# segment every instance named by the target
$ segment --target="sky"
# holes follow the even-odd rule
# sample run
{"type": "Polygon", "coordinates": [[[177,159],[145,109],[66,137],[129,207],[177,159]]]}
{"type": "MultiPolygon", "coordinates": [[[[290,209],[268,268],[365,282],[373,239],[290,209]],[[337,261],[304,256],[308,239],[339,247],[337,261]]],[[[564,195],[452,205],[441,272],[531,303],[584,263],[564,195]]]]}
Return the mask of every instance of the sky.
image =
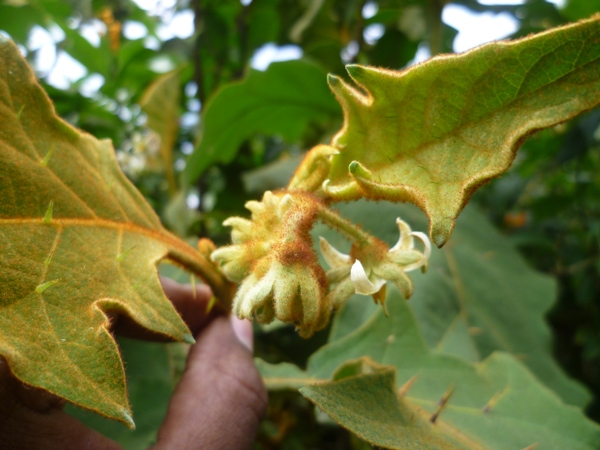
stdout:
{"type": "MultiPolygon", "coordinates": [[[[39,50],[35,63],[38,74],[47,75],[46,82],[58,88],[67,88],[71,83],[89,75],[82,86],[83,95],[92,95],[102,86],[104,79],[98,74],[88,74],[84,66],[64,52],[56,53],[54,43],[64,39],[64,34],[59,27],[48,30],[41,27],[35,27],[30,36],[30,48],[39,50]]],[[[454,43],[454,51],[461,52],[490,41],[505,38],[517,30],[518,20],[510,14],[476,13],[460,5],[449,3],[443,8],[442,21],[460,31],[454,43]]],[[[176,37],[185,39],[193,34],[193,13],[190,9],[172,13],[176,0],[133,0],[144,10],[163,17],[163,23],[158,29],[157,33],[160,39],[164,40],[176,37]]],[[[252,67],[259,70],[265,70],[271,62],[302,58],[302,51],[300,47],[292,45],[280,47],[273,44],[268,44],[257,50],[251,61],[252,67]]],[[[146,37],[146,45],[150,48],[158,48],[159,43],[155,38],[147,36],[147,28],[140,22],[128,21],[123,24],[123,34],[129,39],[138,39],[146,37]]],[[[101,21],[95,20],[81,27],[82,35],[93,45],[99,45],[101,35],[106,31],[105,26],[101,21]]],[[[382,24],[373,24],[365,29],[364,36],[366,42],[374,43],[385,32],[382,24]]],[[[167,72],[173,68],[169,60],[159,56],[152,63],[152,69],[158,72],[167,72]]],[[[482,4],[508,4],[515,5],[524,4],[526,0],[478,0],[482,4]]],[[[363,9],[363,17],[368,18],[374,16],[378,10],[375,2],[367,2],[363,9]]],[[[425,45],[420,47],[413,62],[421,62],[430,57],[428,47],[425,45]]],[[[356,43],[350,43],[341,56],[349,61],[357,51],[356,43]]],[[[550,0],[561,8],[566,0],[550,0]]],[[[240,0],[244,4],[248,4],[252,0],[240,0]]]]}

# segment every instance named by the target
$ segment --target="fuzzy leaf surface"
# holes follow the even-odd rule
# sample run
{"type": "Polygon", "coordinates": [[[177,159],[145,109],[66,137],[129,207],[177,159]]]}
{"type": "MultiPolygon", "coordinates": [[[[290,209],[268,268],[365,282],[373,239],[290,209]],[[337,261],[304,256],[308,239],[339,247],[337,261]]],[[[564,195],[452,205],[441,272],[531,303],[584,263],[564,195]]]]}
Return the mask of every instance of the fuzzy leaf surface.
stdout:
{"type": "Polygon", "coordinates": [[[0,355],[6,359],[14,375],[26,384],[42,388],[73,403],[132,425],[123,369],[117,346],[108,329],[107,311],[128,315],[145,328],[178,340],[191,339],[188,329],[162,291],[155,265],[166,256],[193,270],[208,263],[193,249],[164,230],[153,210],[120,170],[110,141],[99,141],[84,133],[79,132],[57,117],[51,103],[14,44],[3,39],[0,43],[0,188],[3,197],[0,203],[0,355]]]}
{"type": "Polygon", "coordinates": [[[273,63],[263,72],[252,69],[243,81],[232,83],[220,89],[207,104],[203,114],[201,139],[187,163],[184,178],[191,183],[212,164],[230,162],[235,156],[242,142],[258,133],[269,135],[277,135],[290,142],[301,138],[309,124],[322,124],[341,116],[341,110],[326,85],[326,73],[316,65],[300,60],[273,63]]]}
{"type": "Polygon", "coordinates": [[[348,428],[368,442],[377,442],[379,446],[390,448],[415,449],[446,449],[451,450],[477,448],[477,444],[444,426],[437,426],[431,423],[427,414],[422,410],[413,406],[397,393],[394,367],[377,365],[368,358],[347,362],[337,370],[331,382],[310,385],[299,389],[302,394],[326,412],[332,419],[348,428]],[[369,411],[368,415],[364,415],[365,411],[369,411]]]}
{"type": "Polygon", "coordinates": [[[440,247],[449,239],[457,217],[475,190],[484,183],[508,169],[522,141],[533,132],[560,123],[600,104],[600,14],[591,19],[512,42],[491,43],[463,54],[440,56],[402,72],[358,66],[347,66],[349,74],[365,92],[351,87],[336,77],[330,77],[330,85],[344,108],[345,125],[331,142],[341,153],[332,158],[328,195],[335,200],[349,200],[363,197],[415,203],[429,216],[431,239],[440,247]]]}
{"type": "MultiPolygon", "coordinates": [[[[410,273],[415,285],[414,294],[407,303],[415,314],[425,340],[431,348],[474,362],[481,361],[497,350],[509,352],[520,360],[547,386],[557,393],[567,403],[583,407],[590,401],[590,394],[581,384],[568,377],[553,358],[551,332],[545,318],[557,296],[554,279],[531,268],[518,253],[508,238],[497,231],[476,207],[467,207],[458,219],[453,239],[442,249],[432,249],[429,270],[424,275],[416,271],[410,273]]],[[[415,206],[361,201],[340,207],[342,214],[391,245],[398,239],[398,229],[394,220],[399,217],[408,222],[414,230],[422,230],[428,225],[425,216],[415,206]]],[[[341,338],[365,322],[377,308],[364,297],[355,296],[334,316],[330,341],[341,338]]],[[[346,251],[347,241],[322,225],[314,228],[314,234],[323,236],[336,247],[346,251]]]]}
{"type": "MultiPolygon", "coordinates": [[[[347,336],[324,346],[310,358],[305,375],[305,386],[300,391],[342,425],[374,445],[395,449],[413,448],[417,449],[436,448],[423,439],[421,428],[407,426],[406,420],[390,420],[383,424],[372,424],[368,417],[381,418],[397,415],[399,408],[409,408],[412,412],[404,417],[431,418],[438,408],[440,399],[451,390],[453,393],[433,425],[437,433],[460,444],[464,448],[482,448],[505,449],[525,448],[534,444],[546,449],[595,449],[600,439],[600,427],[586,418],[581,410],[563,403],[559,397],[540,383],[519,361],[506,353],[494,353],[482,362],[473,364],[452,356],[429,350],[422,337],[414,317],[397,290],[392,288],[388,297],[389,318],[380,309],[362,326],[347,336]],[[381,399],[389,396],[390,387],[378,377],[364,377],[353,380],[353,386],[344,386],[340,389],[339,381],[340,366],[365,357],[396,370],[396,386],[404,394],[399,405],[390,405],[381,399]],[[351,389],[364,395],[369,390],[371,401],[358,401],[350,393],[351,389]]],[[[300,373],[258,361],[267,386],[281,389],[286,387],[282,379],[283,373],[288,372],[293,376],[288,388],[298,388],[300,373]],[[270,382],[272,373],[277,382],[272,387],[270,382]]],[[[352,380],[351,374],[346,380],[352,380]]]]}

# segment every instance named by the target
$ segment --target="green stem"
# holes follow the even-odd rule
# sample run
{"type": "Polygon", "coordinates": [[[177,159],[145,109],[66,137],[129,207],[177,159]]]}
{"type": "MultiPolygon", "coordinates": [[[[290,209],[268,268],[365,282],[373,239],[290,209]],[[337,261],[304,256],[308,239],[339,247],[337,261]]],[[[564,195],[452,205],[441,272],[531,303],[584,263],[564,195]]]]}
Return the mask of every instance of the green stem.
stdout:
{"type": "Polygon", "coordinates": [[[338,230],[351,240],[355,241],[360,245],[366,245],[373,237],[357,225],[347,219],[344,218],[334,211],[325,206],[320,206],[318,212],[318,216],[321,221],[327,225],[338,230]]]}

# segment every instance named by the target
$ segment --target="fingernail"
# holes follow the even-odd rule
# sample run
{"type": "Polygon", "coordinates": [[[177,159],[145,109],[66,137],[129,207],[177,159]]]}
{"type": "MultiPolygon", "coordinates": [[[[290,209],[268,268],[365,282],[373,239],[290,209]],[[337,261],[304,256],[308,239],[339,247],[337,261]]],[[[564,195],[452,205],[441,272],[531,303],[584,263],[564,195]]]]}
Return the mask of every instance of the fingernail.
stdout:
{"type": "Polygon", "coordinates": [[[232,314],[230,317],[231,325],[235,335],[241,344],[246,347],[249,351],[253,352],[253,332],[252,323],[249,321],[240,319],[232,314]]]}

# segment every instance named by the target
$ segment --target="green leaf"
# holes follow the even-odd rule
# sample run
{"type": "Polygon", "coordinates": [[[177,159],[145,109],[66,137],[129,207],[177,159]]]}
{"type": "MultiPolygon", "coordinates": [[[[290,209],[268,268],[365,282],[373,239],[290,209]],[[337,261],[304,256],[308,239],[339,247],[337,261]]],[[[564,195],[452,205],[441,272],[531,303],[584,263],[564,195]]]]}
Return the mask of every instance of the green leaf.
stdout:
{"type": "Polygon", "coordinates": [[[600,11],[600,0],[567,0],[566,5],[561,9],[562,14],[570,20],[574,21],[586,18],[600,11]]]}
{"type": "Polygon", "coordinates": [[[177,187],[173,166],[173,151],[177,140],[179,128],[179,106],[181,95],[181,69],[177,69],[159,77],[145,90],[139,103],[142,109],[147,115],[147,126],[159,135],[161,141],[160,146],[160,152],[166,177],[171,194],[175,194],[177,187]]]}
{"type": "Polygon", "coordinates": [[[396,72],[360,66],[347,66],[348,72],[366,93],[351,87],[336,77],[330,77],[330,84],[345,111],[345,125],[331,143],[341,151],[333,157],[327,193],[331,199],[345,201],[364,197],[414,203],[429,215],[431,239],[440,247],[448,240],[458,215],[476,189],[487,181],[508,169],[521,142],[534,131],[560,123],[600,104],[600,15],[592,19],[513,42],[492,43],[460,55],[441,56],[402,72],[396,72]]]}
{"type": "MultiPolygon", "coordinates": [[[[440,432],[450,433],[463,443],[465,438],[472,442],[466,448],[516,449],[536,444],[545,449],[594,449],[600,439],[600,427],[587,419],[579,409],[564,404],[557,395],[545,387],[518,361],[508,354],[494,353],[481,363],[473,364],[454,357],[429,350],[422,337],[412,314],[396,289],[392,288],[388,297],[389,318],[380,309],[361,327],[345,337],[323,347],[310,358],[305,375],[305,384],[310,387],[301,391],[344,426],[375,445],[401,449],[407,448],[407,440],[417,449],[421,438],[406,423],[406,412],[403,420],[389,420],[386,426],[374,424],[368,417],[384,418],[387,410],[393,418],[409,408],[422,413],[430,422],[434,416],[435,428],[440,432]],[[389,405],[390,385],[381,377],[371,376],[363,379],[351,373],[347,378],[333,382],[329,391],[319,383],[327,382],[341,372],[339,365],[368,356],[376,363],[394,367],[396,371],[396,385],[404,399],[396,405],[389,405]],[[357,401],[350,393],[351,388],[355,391],[371,391],[373,400],[357,401]],[[440,409],[440,399],[449,397],[440,409]]],[[[277,385],[271,386],[271,365],[259,364],[268,387],[286,388],[281,372],[276,372],[277,385]]],[[[294,388],[301,384],[297,371],[287,387],[294,388]]]]}
{"type": "Polygon", "coordinates": [[[56,116],[51,104],[14,44],[2,39],[0,46],[0,189],[3,194],[0,211],[0,353],[7,361],[14,375],[26,384],[41,388],[81,406],[133,425],[126,394],[124,373],[117,346],[109,331],[108,310],[115,314],[126,314],[145,328],[179,340],[191,340],[188,329],[162,291],[157,274],[156,264],[163,258],[169,258],[194,271],[210,273],[209,263],[195,250],[166,231],[149,205],[119,169],[111,144],[78,132],[56,116]]]}
{"type": "MultiPolygon", "coordinates": [[[[443,249],[433,249],[428,272],[424,275],[411,271],[415,286],[414,293],[408,303],[416,315],[425,340],[430,347],[477,363],[497,350],[510,352],[531,369],[539,379],[561,396],[564,401],[579,406],[585,406],[590,400],[590,394],[580,384],[566,376],[553,358],[551,332],[544,318],[556,299],[556,287],[553,279],[530,268],[519,254],[506,236],[501,235],[477,209],[467,207],[457,222],[453,240],[443,249]]],[[[391,245],[397,240],[399,232],[394,219],[399,216],[418,231],[427,225],[422,213],[411,205],[396,205],[389,203],[360,202],[341,207],[342,213],[391,245]]],[[[363,323],[373,313],[374,305],[363,297],[357,296],[335,316],[330,341],[340,338],[363,323]]],[[[323,226],[317,226],[313,234],[322,235],[335,246],[344,250],[342,238],[323,226]]]]}
{"type": "Polygon", "coordinates": [[[169,401],[174,389],[173,364],[171,354],[173,350],[172,346],[177,344],[152,343],[122,338],[118,341],[126,367],[128,386],[128,391],[131,402],[131,407],[136,417],[136,428],[133,432],[120,423],[112,421],[87,411],[67,405],[66,411],[87,425],[119,443],[128,450],[140,450],[145,449],[156,442],[157,432],[165,417],[169,401]]]}
{"type": "Polygon", "coordinates": [[[278,135],[288,141],[295,141],[301,138],[309,124],[323,124],[340,116],[340,110],[325,84],[325,73],[316,65],[300,60],[272,63],[265,72],[251,70],[246,78],[241,82],[232,83],[220,89],[216,94],[205,106],[202,123],[202,134],[199,144],[188,161],[184,175],[186,182],[192,182],[211,165],[217,163],[228,163],[234,158],[242,142],[258,133],[270,135],[278,135]]]}
{"type": "Polygon", "coordinates": [[[301,393],[328,414],[334,420],[355,433],[364,440],[388,448],[413,449],[460,449],[473,448],[465,437],[446,427],[437,426],[429,421],[429,417],[419,408],[413,406],[397,394],[395,371],[392,367],[377,365],[368,358],[354,362],[347,363],[339,369],[347,369],[349,364],[356,367],[356,362],[360,364],[359,371],[355,374],[339,379],[335,376],[333,382],[310,385],[300,389],[301,393]],[[366,416],[364,411],[370,411],[366,416]]]}

